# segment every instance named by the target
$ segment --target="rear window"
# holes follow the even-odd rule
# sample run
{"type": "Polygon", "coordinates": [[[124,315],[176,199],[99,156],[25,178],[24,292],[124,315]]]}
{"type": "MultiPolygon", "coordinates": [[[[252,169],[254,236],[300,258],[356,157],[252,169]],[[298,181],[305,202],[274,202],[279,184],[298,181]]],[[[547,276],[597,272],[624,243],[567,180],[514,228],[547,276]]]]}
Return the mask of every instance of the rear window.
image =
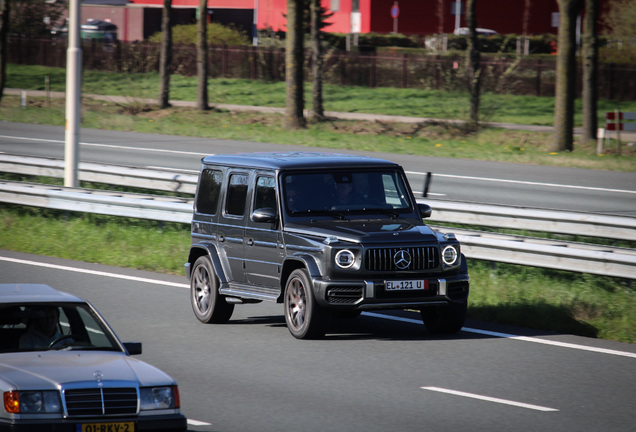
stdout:
{"type": "Polygon", "coordinates": [[[222,172],[218,170],[204,169],[201,174],[197,196],[196,207],[197,212],[208,214],[215,214],[217,210],[222,183],[222,172]]]}

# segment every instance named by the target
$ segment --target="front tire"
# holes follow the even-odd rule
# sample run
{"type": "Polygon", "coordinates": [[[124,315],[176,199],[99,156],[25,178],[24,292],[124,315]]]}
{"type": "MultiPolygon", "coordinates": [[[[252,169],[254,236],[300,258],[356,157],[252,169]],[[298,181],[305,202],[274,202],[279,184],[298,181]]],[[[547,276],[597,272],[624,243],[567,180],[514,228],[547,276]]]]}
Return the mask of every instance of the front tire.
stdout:
{"type": "Polygon", "coordinates": [[[191,303],[194,313],[198,320],[204,323],[225,323],[230,319],[234,309],[234,305],[227,303],[225,299],[218,291],[219,285],[219,280],[213,270],[210,259],[206,256],[202,256],[196,260],[192,272],[192,276],[190,281],[191,303]]]}
{"type": "Polygon", "coordinates": [[[420,312],[422,320],[428,331],[433,334],[454,334],[459,332],[463,326],[467,315],[467,302],[461,303],[450,303],[448,307],[442,308],[423,308],[420,312]]]}
{"type": "Polygon", "coordinates": [[[284,301],[285,317],[288,329],[293,336],[298,339],[316,339],[321,338],[325,335],[327,328],[329,315],[327,311],[320,307],[316,302],[312,292],[309,276],[305,269],[297,269],[292,272],[289,277],[286,284],[284,301]]]}

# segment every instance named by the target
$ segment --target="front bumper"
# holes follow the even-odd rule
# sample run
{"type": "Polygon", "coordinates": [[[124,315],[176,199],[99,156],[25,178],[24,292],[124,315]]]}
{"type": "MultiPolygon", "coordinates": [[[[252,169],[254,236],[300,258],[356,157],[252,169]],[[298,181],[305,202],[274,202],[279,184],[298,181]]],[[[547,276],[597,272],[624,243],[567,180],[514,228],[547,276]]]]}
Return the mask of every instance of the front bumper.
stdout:
{"type": "Polygon", "coordinates": [[[315,297],[321,306],[336,309],[360,310],[417,308],[436,305],[446,305],[450,303],[461,303],[467,301],[469,290],[469,278],[467,274],[460,274],[441,278],[421,277],[409,277],[404,279],[417,279],[426,280],[428,285],[427,289],[413,290],[389,291],[385,290],[385,279],[349,280],[327,280],[316,278],[312,279],[315,297]]]}
{"type": "MultiPolygon", "coordinates": [[[[182,414],[174,414],[172,415],[164,415],[137,417],[131,418],[123,417],[68,419],[48,419],[44,420],[28,419],[20,419],[16,420],[0,419],[0,431],[23,432],[77,432],[82,430],[81,424],[101,424],[114,423],[135,422],[135,427],[134,432],[151,431],[187,431],[187,418],[182,414]]],[[[105,432],[115,431],[116,429],[103,427],[105,432]]]]}

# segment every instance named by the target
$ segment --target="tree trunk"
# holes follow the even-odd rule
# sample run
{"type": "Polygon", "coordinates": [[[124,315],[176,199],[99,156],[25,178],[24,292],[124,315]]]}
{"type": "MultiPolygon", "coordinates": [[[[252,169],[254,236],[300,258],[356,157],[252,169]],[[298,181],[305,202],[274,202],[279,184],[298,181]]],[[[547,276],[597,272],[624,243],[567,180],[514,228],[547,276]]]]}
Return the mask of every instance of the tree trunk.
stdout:
{"type": "Polygon", "coordinates": [[[598,37],[596,28],[599,12],[599,0],[585,0],[585,11],[583,41],[583,125],[582,144],[595,145],[597,137],[598,119],[597,115],[598,105],[598,37]]]}
{"type": "Polygon", "coordinates": [[[468,44],[467,70],[470,99],[470,122],[476,126],[479,121],[480,89],[481,85],[481,75],[480,58],[479,43],[476,30],[477,26],[476,15],[475,13],[477,0],[467,0],[466,9],[466,18],[469,29],[468,44]]]}
{"type": "Polygon", "coordinates": [[[0,102],[2,99],[6,81],[7,48],[7,39],[9,23],[10,0],[0,0],[0,102]]]}
{"type": "Polygon", "coordinates": [[[322,21],[321,12],[322,12],[320,0],[311,0],[310,8],[311,30],[312,62],[312,98],[313,102],[312,109],[312,116],[315,121],[319,121],[324,120],[323,91],[323,83],[322,79],[323,67],[323,60],[321,40],[322,33],[321,28],[322,21]]]}
{"type": "Polygon", "coordinates": [[[558,33],[556,79],[554,130],[553,142],[549,150],[553,152],[564,151],[573,151],[574,108],[576,76],[576,35],[575,26],[577,15],[580,10],[581,0],[557,0],[559,7],[559,28],[558,33]]]}
{"type": "Polygon", "coordinates": [[[207,33],[207,0],[200,0],[199,13],[199,17],[197,23],[197,72],[198,82],[197,109],[202,110],[208,110],[208,91],[207,87],[208,73],[208,56],[207,33]]]}
{"type": "Polygon", "coordinates": [[[303,0],[287,0],[287,25],[285,58],[286,62],[286,109],[284,125],[285,129],[299,129],[305,127],[305,120],[303,115],[304,105],[303,70],[304,53],[303,42],[302,8],[303,4],[303,0]]]}
{"type": "Polygon", "coordinates": [[[170,72],[172,61],[172,24],[171,20],[172,10],[172,0],[163,0],[162,23],[162,33],[163,35],[160,50],[160,62],[159,69],[160,77],[159,100],[159,104],[160,108],[166,108],[170,106],[169,100],[170,92],[170,72]]]}

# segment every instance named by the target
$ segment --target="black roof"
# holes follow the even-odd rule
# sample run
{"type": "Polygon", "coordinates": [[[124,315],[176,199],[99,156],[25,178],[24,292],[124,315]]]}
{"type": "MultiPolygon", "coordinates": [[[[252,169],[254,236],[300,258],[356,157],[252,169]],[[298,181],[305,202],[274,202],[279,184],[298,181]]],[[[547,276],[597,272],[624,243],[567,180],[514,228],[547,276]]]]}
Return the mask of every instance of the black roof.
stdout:
{"type": "Polygon", "coordinates": [[[400,167],[397,163],[382,159],[358,155],[322,152],[264,152],[262,153],[245,153],[212,155],[203,158],[202,162],[207,165],[213,165],[280,170],[293,169],[347,168],[400,167]]]}

